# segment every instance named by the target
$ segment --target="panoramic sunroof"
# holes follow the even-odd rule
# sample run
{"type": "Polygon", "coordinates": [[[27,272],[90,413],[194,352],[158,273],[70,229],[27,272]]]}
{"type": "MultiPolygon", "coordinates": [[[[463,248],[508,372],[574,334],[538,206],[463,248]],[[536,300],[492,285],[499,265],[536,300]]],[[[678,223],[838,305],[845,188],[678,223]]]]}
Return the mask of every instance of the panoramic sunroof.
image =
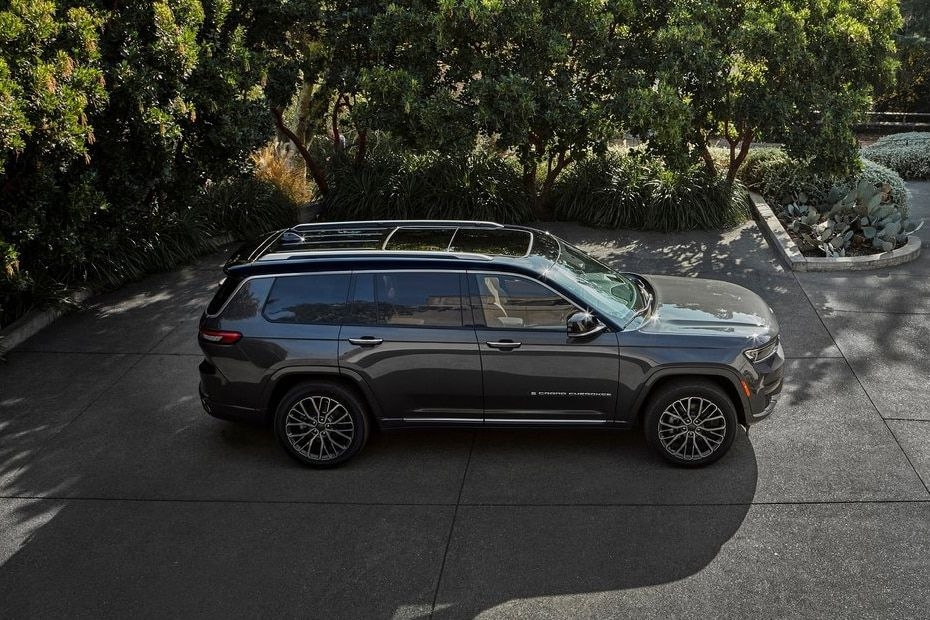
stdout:
{"type": "Polygon", "coordinates": [[[461,228],[398,228],[388,239],[384,249],[389,250],[424,251],[440,251],[463,252],[507,256],[522,256],[527,255],[532,238],[530,232],[522,231],[495,229],[461,228]]]}
{"type": "Polygon", "coordinates": [[[455,232],[455,228],[398,228],[388,239],[384,247],[385,250],[417,251],[446,251],[455,232]]]}
{"type": "Polygon", "coordinates": [[[532,236],[528,231],[499,229],[459,229],[455,235],[450,248],[452,251],[507,256],[523,256],[529,253],[532,236]]]}

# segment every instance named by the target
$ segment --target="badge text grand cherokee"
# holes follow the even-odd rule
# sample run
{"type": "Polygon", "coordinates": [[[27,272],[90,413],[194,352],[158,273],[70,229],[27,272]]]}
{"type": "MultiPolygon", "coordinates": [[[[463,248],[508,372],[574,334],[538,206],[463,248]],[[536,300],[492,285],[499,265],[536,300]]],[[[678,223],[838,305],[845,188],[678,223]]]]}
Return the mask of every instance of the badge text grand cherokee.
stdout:
{"type": "Polygon", "coordinates": [[[770,415],[781,389],[784,358],[775,317],[765,301],[745,288],[719,281],[616,272],[552,234],[531,228],[470,221],[383,221],[308,224],[277,232],[236,252],[223,268],[227,276],[201,319],[199,341],[206,359],[200,364],[202,402],[207,412],[218,418],[269,421],[285,450],[306,465],[332,467],[360,452],[372,427],[590,427],[627,428],[641,422],[648,442],[666,461],[691,467],[713,462],[728,450],[740,425],[750,425],[770,415]]]}

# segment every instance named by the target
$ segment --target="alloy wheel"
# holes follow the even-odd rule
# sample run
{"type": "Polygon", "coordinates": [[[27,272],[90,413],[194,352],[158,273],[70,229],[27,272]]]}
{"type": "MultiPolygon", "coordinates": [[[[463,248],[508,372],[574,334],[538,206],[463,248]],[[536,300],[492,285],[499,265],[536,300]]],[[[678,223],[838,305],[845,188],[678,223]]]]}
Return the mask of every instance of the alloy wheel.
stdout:
{"type": "Polygon", "coordinates": [[[694,461],[706,458],[718,450],[724,442],[727,432],[727,421],[723,412],[713,401],[700,397],[685,397],[677,400],[668,405],[659,417],[658,437],[662,446],[670,455],[685,461],[694,461]]]}
{"type": "Polygon", "coordinates": [[[355,433],[355,424],[346,406],[334,398],[327,396],[309,396],[296,402],[287,413],[284,423],[284,429],[288,441],[296,452],[308,459],[319,462],[330,461],[339,457],[351,446],[355,433]]]}

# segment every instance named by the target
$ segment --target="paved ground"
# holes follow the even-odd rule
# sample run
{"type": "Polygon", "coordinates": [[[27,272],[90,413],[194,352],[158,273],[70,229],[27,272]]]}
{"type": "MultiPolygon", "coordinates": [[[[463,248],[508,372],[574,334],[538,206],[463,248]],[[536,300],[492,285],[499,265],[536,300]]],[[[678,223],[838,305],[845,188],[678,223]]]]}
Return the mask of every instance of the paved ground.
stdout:
{"type": "MultiPolygon", "coordinates": [[[[426,432],[377,435],[362,455],[343,468],[326,472],[300,469],[275,445],[270,433],[226,424],[202,415],[197,397],[195,322],[218,277],[214,261],[147,280],[97,300],[88,311],[66,317],[13,352],[0,370],[0,612],[5,617],[166,615],[251,616],[266,614],[324,618],[603,617],[927,617],[930,600],[930,360],[930,252],[912,264],[863,275],[796,275],[782,269],[751,223],[725,234],[621,236],[563,224],[553,228],[626,269],[720,278],[749,286],[769,300],[781,321],[789,368],[786,393],[774,417],[737,440],[731,453],[711,468],[693,472],[667,468],[651,456],[639,434],[498,431],[426,432]]],[[[930,184],[913,184],[917,217],[930,217],[930,184]]]]}

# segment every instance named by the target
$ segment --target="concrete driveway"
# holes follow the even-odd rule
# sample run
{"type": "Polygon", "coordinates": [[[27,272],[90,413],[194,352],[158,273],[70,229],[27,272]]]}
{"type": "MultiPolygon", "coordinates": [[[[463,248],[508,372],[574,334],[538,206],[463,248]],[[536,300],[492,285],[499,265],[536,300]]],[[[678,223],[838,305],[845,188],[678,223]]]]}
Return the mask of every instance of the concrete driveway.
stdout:
{"type": "MultiPolygon", "coordinates": [[[[174,273],[159,275],[95,300],[90,309],[64,318],[8,355],[0,370],[0,608],[4,617],[89,616],[293,616],[322,618],[617,617],[926,617],[930,593],[930,392],[930,253],[909,265],[866,274],[828,275],[785,272],[752,223],[725,234],[623,235],[568,225],[549,227],[626,270],[718,278],[745,285],[767,298],[780,319],[789,367],[785,394],[773,418],[738,437],[730,454],[710,468],[694,471],[668,468],[651,455],[639,433],[493,431],[415,432],[376,435],[361,456],[333,472],[296,467],[265,431],[223,423],[202,414],[197,396],[196,321],[219,277],[216,258],[174,273]]],[[[913,184],[917,217],[930,217],[930,184],[913,184]]]]}

